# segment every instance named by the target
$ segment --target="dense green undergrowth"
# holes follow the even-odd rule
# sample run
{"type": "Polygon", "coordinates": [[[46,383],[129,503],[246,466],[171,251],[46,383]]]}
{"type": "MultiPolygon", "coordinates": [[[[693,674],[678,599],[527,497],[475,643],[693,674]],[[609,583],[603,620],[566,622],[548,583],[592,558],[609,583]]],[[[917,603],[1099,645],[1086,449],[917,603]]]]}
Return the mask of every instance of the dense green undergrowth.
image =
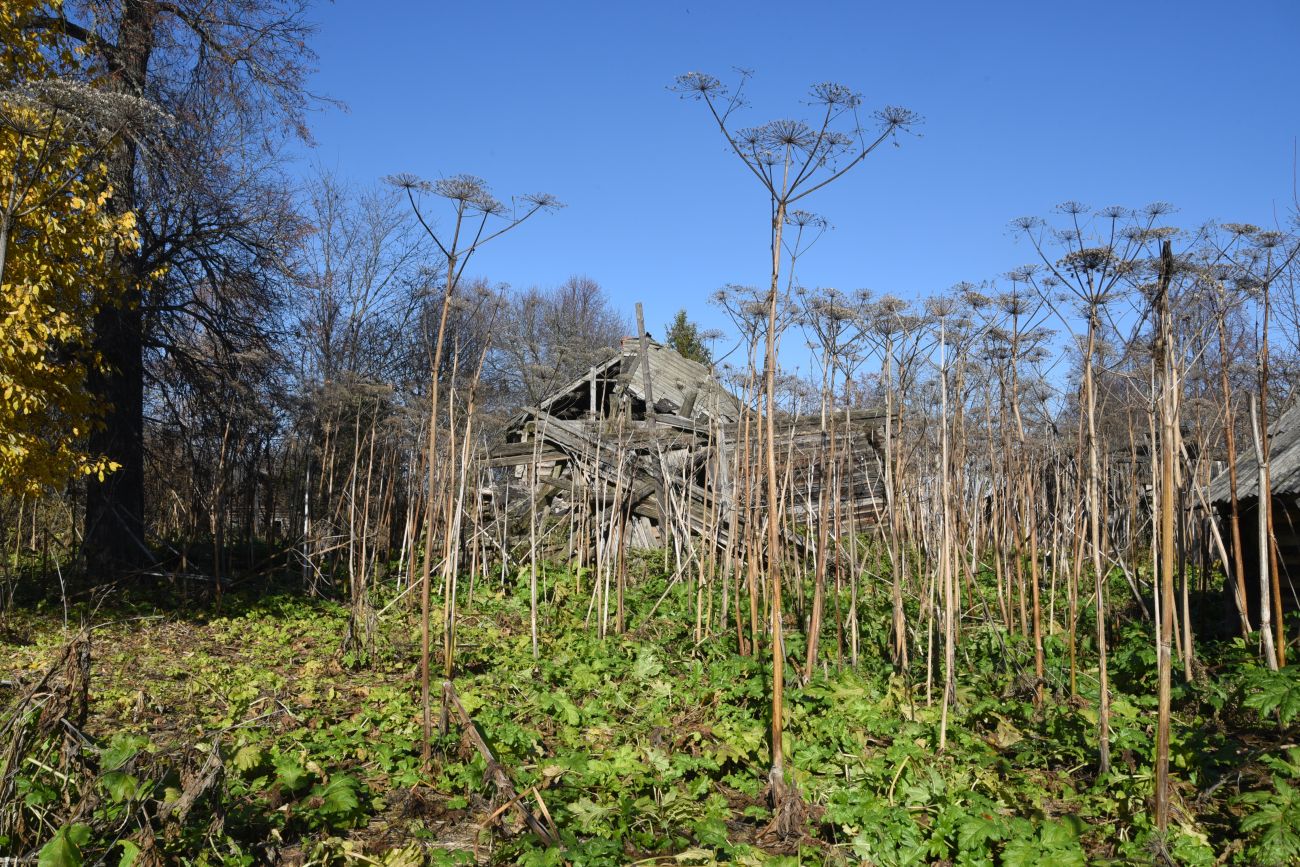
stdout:
{"type": "MultiPolygon", "coordinates": [[[[971,619],[960,642],[958,691],[941,752],[938,689],[927,691],[924,656],[901,673],[886,662],[887,598],[868,595],[862,603],[863,644],[859,668],[842,665],[834,637],[824,643],[824,671],[802,685],[793,663],[787,668],[786,752],[807,809],[804,835],[780,840],[766,833],[770,671],[764,662],[740,656],[730,634],[696,641],[689,588],[678,584],[650,620],[645,618],[668,584],[653,568],[629,590],[629,633],[599,641],[587,625],[587,581],[559,570],[544,574],[540,656],[532,656],[526,588],[480,583],[473,599],[463,598],[456,690],[529,808],[553,822],[561,844],[543,848],[495,798],[484,763],[455,723],[433,744],[431,769],[422,768],[416,626],[398,606],[382,619],[378,656],[367,664],[338,652],[348,613],[336,603],[286,596],[227,598],[221,609],[185,614],[123,603],[85,616],[92,622],[89,712],[77,737],[80,763],[60,764],[68,748],[63,731],[31,739],[17,768],[0,853],[40,853],[42,864],[191,862],[212,864],[301,863],[433,864],[824,863],[995,865],[1294,863],[1300,856],[1300,676],[1263,670],[1244,641],[1202,642],[1194,679],[1174,685],[1175,822],[1166,839],[1155,835],[1150,815],[1155,713],[1155,662],[1149,624],[1122,621],[1113,628],[1112,772],[1096,776],[1096,683],[1092,648],[1082,644],[1076,694],[1069,695],[1067,650],[1059,628],[1048,637],[1046,698],[1035,707],[1031,648],[1025,638],[971,619]]],[[[54,608],[10,614],[6,627],[6,703],[20,698],[72,638],[54,608]]],[[[40,709],[9,716],[6,740],[23,726],[40,735],[40,709]]],[[[801,635],[791,628],[787,658],[802,659],[801,635]]]]}

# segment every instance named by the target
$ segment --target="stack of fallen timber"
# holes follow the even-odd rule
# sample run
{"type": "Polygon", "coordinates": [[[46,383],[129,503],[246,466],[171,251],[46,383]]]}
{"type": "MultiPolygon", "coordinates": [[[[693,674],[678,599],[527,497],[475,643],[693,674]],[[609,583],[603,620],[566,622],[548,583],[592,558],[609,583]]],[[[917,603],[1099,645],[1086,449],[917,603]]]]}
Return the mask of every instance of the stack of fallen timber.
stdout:
{"type": "Polygon", "coordinates": [[[564,540],[547,549],[607,546],[611,549],[714,545],[732,551],[763,538],[765,520],[779,520],[787,539],[802,548],[820,520],[831,522],[830,539],[845,537],[881,521],[886,505],[883,484],[884,413],[873,410],[840,410],[806,417],[780,416],[776,419],[776,458],[782,486],[777,510],[770,509],[759,472],[762,418],[716,382],[709,368],[647,338],[626,338],[610,357],[533,407],[522,408],[507,424],[503,439],[481,456],[492,475],[488,498],[502,538],[536,542],[538,516],[564,540]]]}

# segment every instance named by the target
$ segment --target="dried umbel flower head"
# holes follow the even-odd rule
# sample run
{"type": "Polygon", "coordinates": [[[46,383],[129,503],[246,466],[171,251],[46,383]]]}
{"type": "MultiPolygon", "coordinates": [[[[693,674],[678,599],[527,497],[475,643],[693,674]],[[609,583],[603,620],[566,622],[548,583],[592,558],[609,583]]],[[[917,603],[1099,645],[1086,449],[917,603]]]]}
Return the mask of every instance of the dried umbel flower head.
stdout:
{"type": "Polygon", "coordinates": [[[1220,284],[1232,278],[1233,266],[1229,263],[1211,263],[1210,265],[1201,267],[1198,274],[1201,279],[1213,284],[1220,284]]]}
{"type": "Polygon", "coordinates": [[[894,105],[888,105],[874,114],[879,123],[887,129],[896,130],[909,130],[923,122],[923,118],[919,113],[903,107],[894,105]]]}
{"type": "Polygon", "coordinates": [[[1256,234],[1253,239],[1255,244],[1259,247],[1265,249],[1272,249],[1281,245],[1286,237],[1283,233],[1276,231],[1264,231],[1256,234]]]}
{"type": "Polygon", "coordinates": [[[956,302],[950,297],[945,295],[930,298],[925,301],[925,308],[927,313],[931,316],[940,319],[945,319],[953,314],[956,309],[956,302]]]}
{"type": "Polygon", "coordinates": [[[553,195],[548,193],[532,193],[521,196],[520,200],[526,204],[544,210],[557,210],[566,206],[553,195]]]}
{"type": "Polygon", "coordinates": [[[1027,299],[1022,293],[1011,292],[999,295],[996,300],[998,306],[1006,315],[1014,317],[1023,317],[1032,309],[1027,299]]]}
{"type": "Polygon", "coordinates": [[[1237,237],[1251,236],[1260,231],[1260,227],[1251,224],[1241,223],[1223,223],[1223,229],[1237,237]]]}
{"type": "Polygon", "coordinates": [[[961,297],[964,303],[968,305],[971,309],[977,311],[982,310],[988,306],[993,300],[976,286],[970,284],[969,288],[963,289],[961,297]]]}
{"type": "Polygon", "coordinates": [[[1262,279],[1255,275],[1247,273],[1240,273],[1236,278],[1234,282],[1238,291],[1251,295],[1259,293],[1263,288],[1266,283],[1262,279]]]}
{"type": "Polygon", "coordinates": [[[810,93],[811,103],[816,104],[851,109],[856,108],[862,104],[862,96],[845,85],[832,82],[823,82],[812,86],[810,93]]]}
{"type": "Polygon", "coordinates": [[[1083,276],[1091,273],[1100,272],[1114,267],[1120,261],[1110,246],[1102,246],[1076,250],[1069,253],[1058,262],[1058,267],[1077,276],[1083,276]]]}
{"type": "Polygon", "coordinates": [[[670,87],[670,91],[678,94],[684,98],[700,99],[713,96],[726,96],[727,92],[725,87],[719,79],[706,73],[692,71],[678,76],[670,87]]]}
{"type": "Polygon", "coordinates": [[[1052,351],[1047,347],[1043,346],[1043,342],[1047,340],[1055,332],[1049,329],[1041,328],[1030,331],[1027,339],[1033,344],[1024,354],[1024,360],[1031,364],[1042,364],[1053,356],[1052,351]]]}
{"type": "Polygon", "coordinates": [[[1176,212],[1178,209],[1168,202],[1158,201],[1149,204],[1140,210],[1142,215],[1151,220],[1153,220],[1176,212]]]}
{"type": "Polygon", "coordinates": [[[1017,267],[1005,273],[1005,278],[1014,283],[1030,283],[1039,271],[1039,266],[1030,264],[1017,267]]]}
{"type": "Polygon", "coordinates": [[[1136,244],[1146,244],[1174,238],[1181,233],[1177,228],[1165,226],[1128,226],[1120,232],[1122,238],[1136,244]]]}
{"type": "Polygon", "coordinates": [[[137,96],[101,90],[75,80],[59,78],[28,83],[19,88],[0,91],[0,123],[23,136],[42,137],[51,133],[98,142],[121,135],[138,142],[146,141],[154,132],[172,125],[172,118],[151,101],[137,96]]]}
{"type": "Polygon", "coordinates": [[[493,197],[486,182],[479,177],[467,174],[459,174],[433,181],[429,188],[433,194],[481,212],[495,215],[503,213],[505,209],[503,205],[493,197]]]}
{"type": "Polygon", "coordinates": [[[886,294],[877,301],[874,306],[873,314],[878,317],[895,317],[900,315],[909,308],[908,302],[898,297],[891,294],[886,294]]]}
{"type": "Polygon", "coordinates": [[[399,173],[387,176],[382,180],[387,184],[408,192],[432,192],[432,184],[410,173],[399,173]]]}
{"type": "Polygon", "coordinates": [[[809,228],[821,230],[829,228],[829,223],[825,218],[805,210],[796,209],[789,212],[786,216],[786,220],[787,224],[803,228],[809,228]]]}
{"type": "MultiPolygon", "coordinates": [[[[483,179],[469,174],[458,174],[432,181],[425,180],[408,173],[401,173],[385,177],[385,182],[406,192],[414,200],[419,193],[433,195],[452,201],[462,212],[477,213],[486,216],[505,218],[510,217],[510,209],[492,195],[489,187],[483,179]]],[[[519,197],[516,201],[528,206],[529,213],[539,210],[556,210],[564,206],[550,193],[531,193],[519,197]]]]}
{"type": "Polygon", "coordinates": [[[817,143],[817,136],[807,123],[793,119],[778,119],[750,129],[742,131],[742,137],[748,141],[755,141],[759,147],[774,150],[790,149],[804,151],[811,149],[817,143]]]}
{"type": "Polygon", "coordinates": [[[839,302],[834,298],[822,298],[814,301],[810,306],[810,311],[823,320],[834,323],[849,321],[855,318],[857,312],[852,308],[839,302]]]}
{"type": "Polygon", "coordinates": [[[1011,332],[1000,326],[991,326],[985,332],[985,341],[989,357],[996,360],[1004,359],[1010,357],[1011,332]]]}
{"type": "Polygon", "coordinates": [[[735,303],[742,303],[748,300],[760,298],[766,294],[765,290],[761,290],[754,286],[734,283],[728,283],[716,291],[711,298],[713,302],[724,306],[735,303]]]}

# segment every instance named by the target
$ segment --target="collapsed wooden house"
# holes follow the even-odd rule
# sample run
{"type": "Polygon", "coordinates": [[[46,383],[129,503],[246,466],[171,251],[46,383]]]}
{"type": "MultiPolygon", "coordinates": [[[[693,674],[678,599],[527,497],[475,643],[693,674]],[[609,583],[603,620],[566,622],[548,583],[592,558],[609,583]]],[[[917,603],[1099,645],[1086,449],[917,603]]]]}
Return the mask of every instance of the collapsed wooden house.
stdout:
{"type": "MultiPolygon", "coordinates": [[[[646,338],[626,338],[609,357],[532,407],[521,409],[507,424],[503,441],[490,448],[484,460],[497,471],[492,498],[496,511],[516,540],[537,526],[531,516],[542,515],[566,542],[551,549],[616,543],[632,548],[668,547],[686,540],[724,549],[747,543],[747,514],[764,521],[770,513],[758,478],[759,417],[719,384],[708,367],[646,338]]],[[[819,517],[832,522],[831,536],[852,532],[878,520],[885,509],[882,456],[883,412],[839,410],[830,418],[777,416],[776,453],[782,488],[778,518],[788,538],[800,546],[819,517]]]]}
{"type": "MultiPolygon", "coordinates": [[[[1300,506],[1300,403],[1296,403],[1279,417],[1270,429],[1268,461],[1272,532],[1276,545],[1278,587],[1281,592],[1281,607],[1287,611],[1300,610],[1300,506]]],[[[1260,588],[1260,543],[1259,524],[1260,466],[1253,449],[1248,448],[1237,460],[1236,484],[1242,555],[1251,623],[1257,623],[1260,588]]],[[[1231,474],[1225,470],[1212,479],[1206,495],[1220,517],[1221,535],[1231,557],[1235,558],[1232,534],[1227,530],[1232,498],[1231,474]]]]}

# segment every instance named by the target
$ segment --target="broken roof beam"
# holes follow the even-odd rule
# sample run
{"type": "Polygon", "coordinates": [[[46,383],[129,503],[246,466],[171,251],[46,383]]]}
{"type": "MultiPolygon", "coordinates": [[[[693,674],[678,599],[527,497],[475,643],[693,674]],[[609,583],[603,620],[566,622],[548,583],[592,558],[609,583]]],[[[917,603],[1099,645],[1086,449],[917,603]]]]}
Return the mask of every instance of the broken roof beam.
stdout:
{"type": "Polygon", "coordinates": [[[544,446],[539,449],[535,440],[515,443],[502,443],[480,452],[479,456],[486,467],[505,467],[525,465],[533,463],[548,463],[567,460],[569,455],[560,450],[544,446]]]}

